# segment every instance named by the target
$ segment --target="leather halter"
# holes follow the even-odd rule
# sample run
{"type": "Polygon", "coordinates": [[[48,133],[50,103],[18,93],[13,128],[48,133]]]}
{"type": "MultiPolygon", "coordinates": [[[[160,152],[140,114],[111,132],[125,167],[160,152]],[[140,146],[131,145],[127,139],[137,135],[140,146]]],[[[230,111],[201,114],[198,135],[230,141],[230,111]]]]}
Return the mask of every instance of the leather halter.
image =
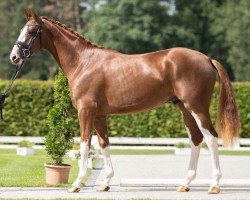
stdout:
{"type": "Polygon", "coordinates": [[[40,48],[41,46],[41,35],[43,24],[42,20],[40,18],[39,20],[39,24],[37,25],[25,25],[28,26],[38,26],[38,28],[36,32],[35,33],[33,32],[27,33],[32,37],[30,43],[27,45],[20,41],[16,41],[16,43],[14,43],[18,46],[20,55],[22,59],[30,58],[31,56],[31,50],[35,40],[38,36],[39,34],[40,38],[40,48]]]}
{"type": "Polygon", "coordinates": [[[7,96],[12,86],[12,85],[17,77],[24,64],[25,60],[31,56],[31,50],[35,40],[39,34],[40,36],[40,49],[41,47],[41,35],[43,24],[42,20],[40,18],[38,24],[39,25],[26,25],[29,26],[38,26],[38,28],[36,32],[34,33],[32,32],[27,34],[31,35],[32,38],[29,44],[27,45],[20,41],[16,41],[16,45],[18,46],[20,55],[23,60],[22,64],[20,66],[16,66],[16,70],[14,74],[12,76],[9,84],[6,88],[4,93],[0,93],[0,119],[3,119],[3,114],[2,112],[4,103],[7,96]]]}

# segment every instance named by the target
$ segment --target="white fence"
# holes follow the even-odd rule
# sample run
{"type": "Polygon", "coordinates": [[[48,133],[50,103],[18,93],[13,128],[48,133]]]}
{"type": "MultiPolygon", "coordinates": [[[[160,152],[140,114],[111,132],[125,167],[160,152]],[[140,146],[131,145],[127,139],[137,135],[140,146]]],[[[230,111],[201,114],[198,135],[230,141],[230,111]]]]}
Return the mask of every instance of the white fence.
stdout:
{"type": "MultiPolygon", "coordinates": [[[[111,145],[114,146],[136,146],[140,149],[140,146],[157,146],[166,147],[173,146],[179,143],[189,144],[189,139],[187,138],[145,138],[125,137],[110,137],[109,140],[111,145]]],[[[16,145],[20,142],[24,140],[29,141],[36,145],[44,145],[44,138],[42,137],[30,137],[10,136],[0,136],[0,143],[3,144],[16,145]]],[[[239,139],[239,146],[250,146],[250,139],[246,138],[243,138],[239,139]]],[[[92,145],[98,147],[98,140],[96,135],[95,134],[92,138],[92,145]]],[[[75,136],[74,140],[76,143],[80,142],[80,138],[75,136]]],[[[220,139],[218,144],[222,145],[222,141],[220,139]]]]}

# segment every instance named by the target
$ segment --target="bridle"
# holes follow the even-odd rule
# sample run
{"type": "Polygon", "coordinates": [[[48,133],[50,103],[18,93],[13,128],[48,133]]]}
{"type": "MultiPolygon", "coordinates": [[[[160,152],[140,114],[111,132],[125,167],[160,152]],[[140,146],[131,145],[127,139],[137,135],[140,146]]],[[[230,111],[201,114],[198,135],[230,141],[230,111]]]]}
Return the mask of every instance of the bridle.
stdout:
{"type": "Polygon", "coordinates": [[[40,48],[41,46],[41,35],[43,24],[42,20],[40,18],[38,24],[39,25],[25,25],[28,26],[38,26],[38,28],[36,32],[28,32],[28,36],[29,35],[32,37],[30,43],[27,45],[20,41],[16,41],[15,45],[16,44],[18,46],[20,55],[22,59],[30,58],[31,56],[31,50],[35,40],[38,36],[39,34],[40,38],[40,48]]]}
{"type": "Polygon", "coordinates": [[[36,32],[28,32],[28,33],[31,37],[30,43],[27,45],[20,41],[16,41],[15,45],[16,44],[19,50],[20,56],[23,61],[21,65],[19,67],[17,64],[16,69],[16,70],[14,74],[12,76],[9,84],[6,88],[4,93],[0,93],[0,118],[3,119],[2,113],[3,105],[5,101],[5,99],[11,88],[14,82],[23,66],[27,58],[30,58],[32,54],[31,55],[31,50],[35,40],[38,36],[39,34],[40,40],[40,48],[42,47],[41,42],[41,35],[43,24],[42,20],[39,17],[38,25],[25,25],[28,26],[38,26],[38,28],[36,32]]]}

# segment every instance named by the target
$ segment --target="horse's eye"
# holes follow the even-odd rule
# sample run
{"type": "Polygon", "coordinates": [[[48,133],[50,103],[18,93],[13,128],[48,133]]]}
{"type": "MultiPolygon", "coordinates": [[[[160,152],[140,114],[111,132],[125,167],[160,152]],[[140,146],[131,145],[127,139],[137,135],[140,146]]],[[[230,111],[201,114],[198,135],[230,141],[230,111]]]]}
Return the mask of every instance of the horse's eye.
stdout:
{"type": "Polygon", "coordinates": [[[31,36],[35,36],[36,32],[31,31],[30,30],[27,34],[31,36]]]}

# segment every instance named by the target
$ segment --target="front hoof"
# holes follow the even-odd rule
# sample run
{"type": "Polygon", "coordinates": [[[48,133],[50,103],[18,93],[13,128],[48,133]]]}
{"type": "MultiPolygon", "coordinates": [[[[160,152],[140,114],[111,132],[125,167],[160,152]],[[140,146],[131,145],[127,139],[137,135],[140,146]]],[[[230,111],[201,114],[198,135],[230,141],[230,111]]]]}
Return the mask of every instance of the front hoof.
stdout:
{"type": "Polygon", "coordinates": [[[78,193],[80,190],[80,188],[76,187],[73,186],[73,188],[72,186],[69,190],[68,188],[68,193],[78,193]]]}
{"type": "Polygon", "coordinates": [[[215,186],[211,187],[210,187],[208,191],[208,194],[216,194],[220,193],[220,188],[215,186]]]}
{"type": "Polygon", "coordinates": [[[110,187],[107,185],[100,185],[98,189],[96,190],[99,192],[104,192],[109,191],[110,187]]]}
{"type": "Polygon", "coordinates": [[[189,187],[181,185],[177,188],[178,193],[179,192],[188,192],[190,190],[189,187]]]}

